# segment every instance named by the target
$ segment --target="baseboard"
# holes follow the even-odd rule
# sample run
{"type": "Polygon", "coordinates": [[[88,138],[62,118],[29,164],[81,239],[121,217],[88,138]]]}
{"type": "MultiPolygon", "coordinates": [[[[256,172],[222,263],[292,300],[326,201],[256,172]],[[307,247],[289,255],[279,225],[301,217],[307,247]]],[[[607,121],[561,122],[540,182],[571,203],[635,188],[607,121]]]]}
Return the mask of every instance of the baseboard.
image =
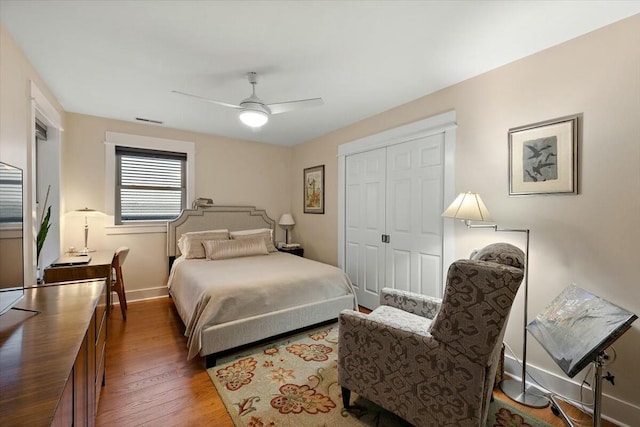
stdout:
{"type": "MultiPolygon", "coordinates": [[[[545,370],[527,363],[527,376],[531,376],[546,388],[558,394],[572,399],[579,400],[580,396],[580,383],[576,381],[545,370]]],[[[615,397],[602,393],[602,418],[610,421],[622,427],[629,427],[636,424],[640,417],[640,407],[628,402],[623,401],[615,397]]],[[[515,378],[521,379],[522,369],[519,363],[510,355],[505,355],[505,373],[515,378]]],[[[591,388],[585,385],[583,389],[583,396],[586,402],[592,402],[592,393],[591,388]]],[[[536,385],[529,378],[527,382],[536,385]]],[[[573,378],[583,378],[583,376],[577,376],[573,378]]],[[[592,377],[588,381],[592,383],[592,377]]]]}
{"type": "MultiPolygon", "coordinates": [[[[127,302],[138,301],[159,298],[168,296],[168,289],[165,285],[151,288],[131,290],[127,290],[125,293],[127,302]]],[[[114,304],[119,302],[116,292],[112,294],[114,304]]]]}

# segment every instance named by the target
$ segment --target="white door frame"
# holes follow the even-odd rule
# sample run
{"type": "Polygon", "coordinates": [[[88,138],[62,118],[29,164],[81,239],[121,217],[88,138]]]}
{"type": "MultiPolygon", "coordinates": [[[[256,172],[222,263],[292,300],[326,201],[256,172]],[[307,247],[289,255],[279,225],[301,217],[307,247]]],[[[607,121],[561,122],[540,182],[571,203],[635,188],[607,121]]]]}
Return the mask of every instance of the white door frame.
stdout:
{"type": "Polygon", "coordinates": [[[30,93],[31,97],[30,114],[30,141],[27,152],[27,162],[29,173],[25,174],[25,188],[27,195],[26,213],[24,227],[24,257],[25,261],[24,280],[25,284],[35,284],[37,271],[36,246],[36,241],[39,225],[39,212],[36,197],[36,145],[35,124],[36,117],[48,127],[48,144],[52,145],[51,157],[46,159],[50,167],[50,176],[46,177],[51,183],[51,192],[48,203],[52,205],[53,224],[47,238],[49,250],[48,258],[43,260],[45,266],[59,256],[61,249],[61,233],[64,208],[62,204],[61,191],[61,165],[62,127],[62,117],[35,83],[30,80],[30,93]]]}
{"type": "MultiPolygon", "coordinates": [[[[444,174],[444,203],[455,198],[455,187],[454,183],[455,175],[454,167],[456,132],[456,111],[451,111],[394,128],[338,146],[338,267],[345,269],[345,214],[346,202],[345,198],[346,172],[346,156],[402,143],[406,141],[441,133],[445,133],[444,174]]],[[[443,221],[443,230],[442,285],[444,290],[444,277],[449,266],[454,260],[455,253],[453,221],[443,221]]]]}

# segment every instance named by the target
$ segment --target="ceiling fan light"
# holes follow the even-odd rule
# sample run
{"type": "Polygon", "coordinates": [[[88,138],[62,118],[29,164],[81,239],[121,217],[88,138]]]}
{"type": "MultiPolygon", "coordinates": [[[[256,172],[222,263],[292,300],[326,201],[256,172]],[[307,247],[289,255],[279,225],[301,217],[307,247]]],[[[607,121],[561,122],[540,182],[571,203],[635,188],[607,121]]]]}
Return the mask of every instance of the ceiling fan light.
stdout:
{"type": "Polygon", "coordinates": [[[268,122],[268,115],[262,111],[248,110],[242,110],[239,115],[240,120],[246,125],[253,128],[258,128],[264,125],[268,122]]]}

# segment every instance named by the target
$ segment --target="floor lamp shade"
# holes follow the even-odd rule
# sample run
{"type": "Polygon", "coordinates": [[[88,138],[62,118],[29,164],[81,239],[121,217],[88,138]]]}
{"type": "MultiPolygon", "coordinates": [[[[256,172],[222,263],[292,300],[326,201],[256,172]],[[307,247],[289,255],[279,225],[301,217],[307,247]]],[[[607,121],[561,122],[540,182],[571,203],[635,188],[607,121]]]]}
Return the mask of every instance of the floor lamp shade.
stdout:
{"type": "Polygon", "coordinates": [[[457,219],[469,221],[492,221],[491,216],[480,196],[476,193],[467,192],[465,193],[460,193],[450,206],[442,213],[442,216],[457,219]]]}

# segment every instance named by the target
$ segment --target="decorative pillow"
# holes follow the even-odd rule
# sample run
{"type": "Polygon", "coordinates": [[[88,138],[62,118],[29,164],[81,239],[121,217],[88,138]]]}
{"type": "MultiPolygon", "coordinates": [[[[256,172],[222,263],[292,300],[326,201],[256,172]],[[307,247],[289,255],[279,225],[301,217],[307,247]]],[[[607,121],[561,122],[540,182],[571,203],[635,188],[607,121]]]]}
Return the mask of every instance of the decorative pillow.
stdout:
{"type": "Polygon", "coordinates": [[[523,251],[513,245],[506,243],[494,243],[472,253],[471,260],[489,261],[522,269],[524,268],[525,255],[523,251]]]}
{"type": "Polygon", "coordinates": [[[272,238],[272,230],[267,228],[263,228],[259,229],[246,230],[238,231],[234,231],[230,233],[231,239],[237,240],[248,239],[258,237],[264,238],[267,249],[270,252],[277,252],[277,248],[274,246],[272,238]]]}
{"type": "Polygon", "coordinates": [[[187,259],[200,258],[205,258],[205,251],[202,242],[206,240],[229,240],[229,231],[226,229],[220,229],[218,230],[212,230],[193,232],[188,232],[183,234],[178,241],[178,247],[180,251],[187,259]]]}
{"type": "Polygon", "coordinates": [[[235,240],[207,240],[202,242],[206,255],[207,259],[216,260],[220,260],[241,257],[259,255],[266,255],[270,254],[267,250],[264,238],[260,237],[253,237],[255,238],[250,238],[235,240]]]}

